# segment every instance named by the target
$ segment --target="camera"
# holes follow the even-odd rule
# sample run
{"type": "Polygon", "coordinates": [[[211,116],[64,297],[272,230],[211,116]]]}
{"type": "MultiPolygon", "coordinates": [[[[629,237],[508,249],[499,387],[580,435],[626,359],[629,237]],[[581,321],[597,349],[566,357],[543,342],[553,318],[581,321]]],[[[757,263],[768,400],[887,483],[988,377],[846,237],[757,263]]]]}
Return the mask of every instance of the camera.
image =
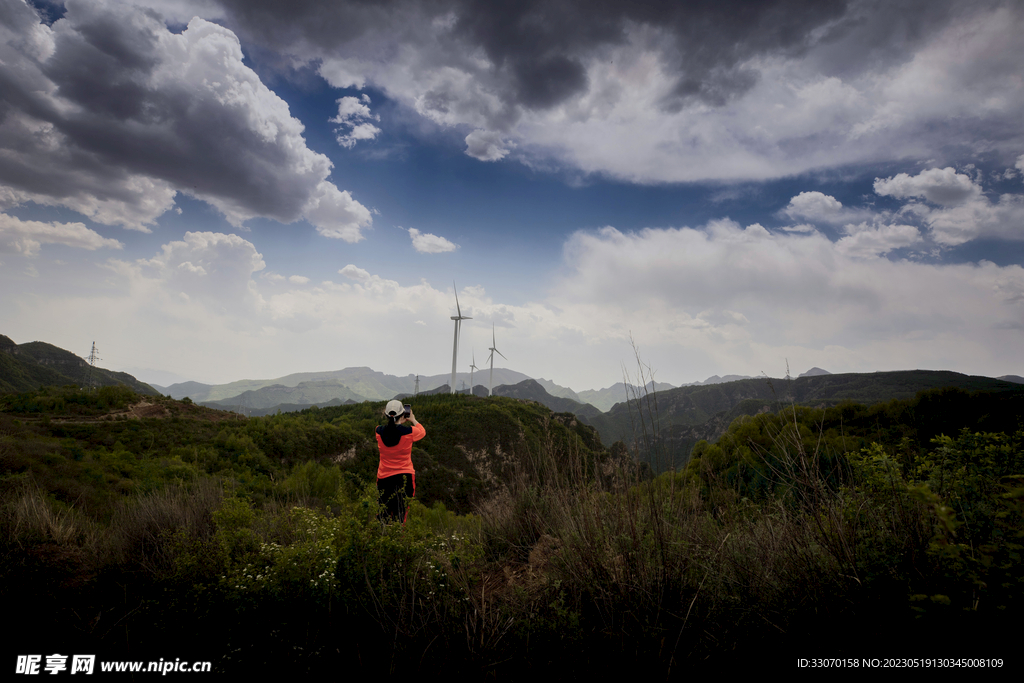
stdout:
{"type": "Polygon", "coordinates": [[[411,417],[411,405],[409,404],[404,404],[404,412],[402,417],[407,418],[411,417]]]}

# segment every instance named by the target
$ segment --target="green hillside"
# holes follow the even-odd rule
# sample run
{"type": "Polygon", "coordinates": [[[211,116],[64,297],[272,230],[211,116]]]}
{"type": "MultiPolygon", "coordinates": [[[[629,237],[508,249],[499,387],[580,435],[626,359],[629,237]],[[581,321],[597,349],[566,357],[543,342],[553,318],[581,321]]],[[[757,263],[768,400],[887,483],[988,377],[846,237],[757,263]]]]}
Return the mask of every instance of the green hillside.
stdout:
{"type": "MultiPolygon", "coordinates": [[[[157,469],[176,459],[194,469],[193,476],[224,475],[255,465],[255,477],[277,477],[297,463],[311,461],[338,468],[365,483],[376,481],[377,447],[372,431],[379,423],[384,401],[318,408],[248,420],[236,414],[160,397],[144,398],[123,387],[103,387],[96,395],[73,388],[51,388],[0,397],[0,412],[48,425],[43,432],[72,442],[52,442],[58,453],[67,447],[80,456],[93,450],[122,452],[157,469]]],[[[500,488],[517,464],[547,449],[563,450],[595,467],[610,457],[593,428],[583,425],[572,415],[554,413],[539,403],[508,398],[441,394],[412,398],[417,417],[426,426],[427,436],[414,447],[418,497],[426,506],[438,502],[465,513],[500,488]]],[[[145,490],[150,484],[121,477],[117,487],[126,490],[145,490]]],[[[68,464],[76,472],[79,465],[68,464]]]]}
{"type": "Polygon", "coordinates": [[[18,345],[6,336],[0,335],[0,393],[30,391],[45,386],[59,386],[67,384],[82,386],[125,386],[141,394],[154,395],[158,393],[151,387],[126,373],[112,371],[96,367],[91,368],[86,361],[72,353],[44,342],[31,342],[18,345]]]}
{"type": "Polygon", "coordinates": [[[493,388],[494,395],[534,401],[546,406],[556,412],[569,412],[579,416],[589,417],[599,415],[600,411],[592,405],[586,404],[570,398],[551,395],[542,384],[532,379],[528,379],[513,385],[501,385],[493,388]]]}
{"type": "Polygon", "coordinates": [[[252,410],[266,410],[281,404],[325,404],[333,400],[343,403],[347,401],[361,402],[368,399],[352,391],[349,387],[337,380],[304,381],[295,386],[287,386],[279,384],[263,387],[254,391],[246,391],[238,395],[217,401],[202,401],[204,405],[215,408],[237,410],[247,413],[252,410]]]}
{"type": "Polygon", "coordinates": [[[168,657],[167,644],[189,633],[188,658],[211,661],[215,673],[240,676],[409,678],[430,669],[472,679],[522,680],[538,673],[632,676],[664,680],[681,671],[718,670],[740,661],[782,669],[809,652],[839,657],[884,657],[894,641],[908,658],[958,651],[966,657],[1009,657],[1024,603],[1023,393],[934,388],[907,400],[740,415],[715,443],[700,441],[687,468],[655,477],[620,444],[605,448],[594,430],[570,413],[555,413],[534,400],[443,394],[413,398],[414,411],[428,433],[413,448],[417,490],[406,526],[377,522],[375,428],[384,402],[364,403],[253,418],[109,385],[92,392],[58,386],[0,396],[0,600],[20,622],[7,641],[12,652],[37,652],[40,632],[53,652],[94,652],[101,661],[168,657]]]}
{"type": "Polygon", "coordinates": [[[914,398],[919,392],[939,388],[954,388],[968,391],[1024,393],[1024,386],[1012,382],[945,371],[914,370],[910,371],[821,375],[787,380],[766,378],[742,380],[704,386],[683,387],[646,394],[642,400],[618,404],[609,412],[599,415],[582,417],[583,421],[595,427],[606,445],[620,440],[632,445],[645,440],[651,441],[656,433],[661,439],[657,454],[658,463],[652,463],[659,469],[684,466],[694,445],[702,439],[713,441],[719,437],[737,417],[775,411],[790,404],[825,407],[851,401],[867,405],[914,398]]]}

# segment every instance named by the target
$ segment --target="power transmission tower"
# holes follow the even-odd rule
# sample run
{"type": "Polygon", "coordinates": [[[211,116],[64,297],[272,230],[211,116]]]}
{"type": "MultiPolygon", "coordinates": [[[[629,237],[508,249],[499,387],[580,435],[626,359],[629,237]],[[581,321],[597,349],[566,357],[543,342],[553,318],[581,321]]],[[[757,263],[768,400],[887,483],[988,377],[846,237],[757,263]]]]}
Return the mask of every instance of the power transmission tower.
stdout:
{"type": "Polygon", "coordinates": [[[93,389],[93,372],[96,362],[100,360],[96,346],[95,341],[93,341],[92,344],[91,352],[87,360],[88,360],[90,367],[88,380],[89,390],[93,389]]]}
{"type": "Polygon", "coordinates": [[[419,388],[419,376],[417,373],[415,380],[415,384],[414,395],[418,396],[419,388]]]}

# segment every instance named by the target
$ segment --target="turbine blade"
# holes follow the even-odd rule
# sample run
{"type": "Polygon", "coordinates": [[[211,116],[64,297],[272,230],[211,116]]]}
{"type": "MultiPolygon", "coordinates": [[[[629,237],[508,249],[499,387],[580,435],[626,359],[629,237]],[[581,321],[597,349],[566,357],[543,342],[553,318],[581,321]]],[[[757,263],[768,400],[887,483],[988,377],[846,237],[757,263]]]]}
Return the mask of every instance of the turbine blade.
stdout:
{"type": "Polygon", "coordinates": [[[455,284],[455,281],[453,279],[453,288],[455,292],[455,296],[457,304],[457,314],[461,319],[461,309],[460,309],[458,300],[457,295],[457,288],[455,284]]]}

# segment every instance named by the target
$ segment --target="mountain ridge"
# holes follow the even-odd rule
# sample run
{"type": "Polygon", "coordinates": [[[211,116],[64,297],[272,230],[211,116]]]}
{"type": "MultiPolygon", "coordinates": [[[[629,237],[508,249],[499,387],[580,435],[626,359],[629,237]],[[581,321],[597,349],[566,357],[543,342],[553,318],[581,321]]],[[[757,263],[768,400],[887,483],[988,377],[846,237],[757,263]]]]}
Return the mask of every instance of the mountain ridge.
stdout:
{"type": "Polygon", "coordinates": [[[582,421],[596,428],[606,446],[618,440],[631,443],[637,439],[632,430],[642,414],[648,421],[655,416],[667,460],[663,466],[680,466],[685,463],[693,446],[702,439],[712,441],[718,438],[737,417],[771,411],[792,404],[825,407],[848,401],[869,405],[900,399],[913,399],[922,391],[950,388],[967,391],[1024,392],[1024,385],[1002,380],[947,371],[912,370],[890,372],[827,374],[785,379],[759,378],[710,385],[682,387],[641,396],[639,400],[618,404],[600,415],[581,417],[582,421]]]}
{"type": "Polygon", "coordinates": [[[85,360],[69,351],[45,342],[36,341],[18,344],[4,335],[0,335],[0,393],[30,391],[46,386],[78,385],[111,386],[124,385],[141,394],[148,395],[157,395],[159,391],[129,374],[92,366],[85,360]]]}
{"type": "MultiPolygon", "coordinates": [[[[227,399],[233,400],[247,391],[255,391],[275,385],[287,387],[296,387],[303,383],[340,382],[350,391],[369,400],[387,400],[401,393],[414,393],[416,389],[416,375],[399,376],[386,374],[365,366],[358,366],[332,371],[294,373],[271,379],[246,379],[218,385],[211,385],[195,382],[180,383],[158,388],[161,392],[177,399],[188,397],[195,402],[223,402],[227,399]]],[[[450,383],[451,373],[436,375],[419,375],[420,394],[450,383]]],[[[504,368],[494,368],[495,385],[514,384],[529,378],[526,374],[504,368]]],[[[459,372],[456,376],[456,385],[461,387],[461,382],[469,383],[472,374],[459,372]]],[[[477,371],[472,379],[478,380],[483,371],[477,371]]],[[[557,387],[562,391],[572,391],[563,387],[557,387]]]]}

